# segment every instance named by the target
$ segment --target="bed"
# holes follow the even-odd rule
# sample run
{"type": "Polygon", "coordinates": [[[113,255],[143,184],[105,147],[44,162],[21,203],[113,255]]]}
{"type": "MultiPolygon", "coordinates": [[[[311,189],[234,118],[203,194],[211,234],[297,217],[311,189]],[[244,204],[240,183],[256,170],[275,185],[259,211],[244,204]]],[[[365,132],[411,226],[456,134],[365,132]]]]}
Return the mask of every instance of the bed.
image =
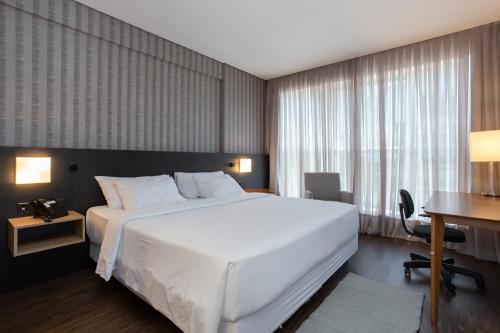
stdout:
{"type": "Polygon", "coordinates": [[[273,332],[318,290],[325,281],[357,251],[359,219],[356,207],[345,203],[286,198],[265,194],[253,193],[232,196],[193,200],[166,206],[141,209],[132,212],[103,206],[90,208],[87,213],[87,231],[91,242],[90,255],[97,264],[96,272],[106,280],[114,277],[171,320],[185,332],[273,332]]]}

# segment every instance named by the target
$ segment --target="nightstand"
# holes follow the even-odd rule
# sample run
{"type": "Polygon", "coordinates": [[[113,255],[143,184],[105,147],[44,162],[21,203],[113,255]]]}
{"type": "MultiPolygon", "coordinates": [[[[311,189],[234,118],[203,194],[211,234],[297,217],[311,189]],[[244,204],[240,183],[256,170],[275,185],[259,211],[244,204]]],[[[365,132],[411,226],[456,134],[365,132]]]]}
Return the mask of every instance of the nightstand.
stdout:
{"type": "Polygon", "coordinates": [[[260,193],[274,193],[268,188],[246,188],[245,191],[251,193],[257,192],[260,193]]]}
{"type": "Polygon", "coordinates": [[[80,243],[85,241],[85,217],[79,213],[74,211],[69,211],[67,216],[55,219],[49,223],[44,222],[41,218],[27,217],[13,218],[8,220],[8,245],[11,252],[14,257],[20,256],[32,253],[60,247],[68,245],[80,243]],[[28,231],[34,235],[28,235],[31,237],[25,237],[28,231]],[[53,229],[51,233],[43,232],[49,229],[53,229]]]}

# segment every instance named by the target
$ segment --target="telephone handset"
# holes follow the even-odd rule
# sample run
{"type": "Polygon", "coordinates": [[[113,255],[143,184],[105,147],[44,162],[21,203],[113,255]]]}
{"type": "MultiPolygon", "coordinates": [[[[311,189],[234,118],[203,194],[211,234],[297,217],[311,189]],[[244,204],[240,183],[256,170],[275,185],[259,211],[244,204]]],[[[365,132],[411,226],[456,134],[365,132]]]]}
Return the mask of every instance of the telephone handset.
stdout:
{"type": "Polygon", "coordinates": [[[38,199],[29,203],[29,209],[33,216],[41,218],[47,223],[51,222],[54,218],[62,217],[68,215],[67,211],[62,204],[58,200],[52,199],[38,199]]]}

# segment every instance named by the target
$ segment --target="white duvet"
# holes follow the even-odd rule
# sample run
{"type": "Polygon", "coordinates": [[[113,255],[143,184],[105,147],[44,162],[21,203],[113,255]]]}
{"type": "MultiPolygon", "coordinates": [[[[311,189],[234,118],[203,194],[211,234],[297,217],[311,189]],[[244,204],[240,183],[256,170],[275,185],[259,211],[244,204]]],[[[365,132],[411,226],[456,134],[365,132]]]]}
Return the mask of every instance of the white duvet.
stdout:
{"type": "Polygon", "coordinates": [[[242,194],[242,195],[183,202],[168,206],[119,213],[108,221],[98,261],[96,272],[108,281],[113,273],[186,332],[217,332],[221,320],[235,321],[259,310],[272,301],[319,262],[352,239],[358,231],[358,211],[354,206],[341,203],[287,198],[261,194],[242,194]]]}

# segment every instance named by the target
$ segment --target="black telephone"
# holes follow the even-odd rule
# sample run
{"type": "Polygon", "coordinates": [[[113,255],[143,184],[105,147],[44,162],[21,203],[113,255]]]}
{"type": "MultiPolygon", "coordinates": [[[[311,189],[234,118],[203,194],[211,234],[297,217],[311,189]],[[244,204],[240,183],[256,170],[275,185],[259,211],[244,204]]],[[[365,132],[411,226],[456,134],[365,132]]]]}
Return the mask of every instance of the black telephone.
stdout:
{"type": "Polygon", "coordinates": [[[37,199],[29,203],[29,210],[34,217],[42,218],[45,222],[49,223],[55,218],[62,217],[68,215],[67,211],[62,204],[58,200],[52,199],[37,199]]]}

